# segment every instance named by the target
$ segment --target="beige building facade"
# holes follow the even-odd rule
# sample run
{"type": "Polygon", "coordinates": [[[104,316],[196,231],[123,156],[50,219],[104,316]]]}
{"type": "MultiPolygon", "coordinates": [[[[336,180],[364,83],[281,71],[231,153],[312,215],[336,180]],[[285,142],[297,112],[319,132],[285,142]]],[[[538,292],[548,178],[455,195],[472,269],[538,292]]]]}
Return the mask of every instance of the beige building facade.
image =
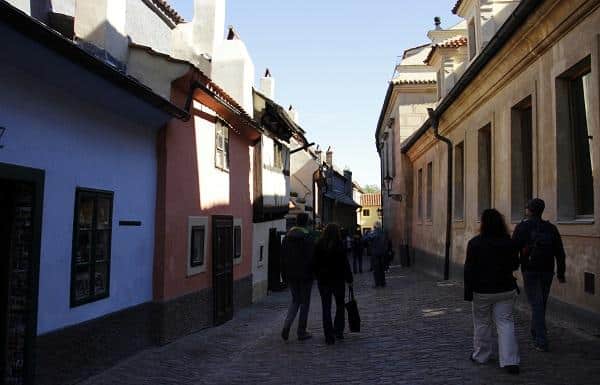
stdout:
{"type": "MultiPolygon", "coordinates": [[[[544,217],[557,225],[563,239],[567,255],[567,284],[552,286],[553,303],[582,310],[597,320],[600,315],[600,298],[597,287],[600,274],[600,178],[598,174],[600,143],[594,139],[600,136],[599,100],[600,40],[600,2],[588,0],[560,0],[531,1],[523,0],[498,9],[493,25],[481,15],[480,3],[471,1],[459,1],[454,10],[461,18],[470,15],[465,64],[457,67],[460,71],[451,87],[444,88],[432,114],[417,131],[402,143],[396,153],[394,191],[402,194],[403,200],[391,207],[384,204],[384,217],[395,216],[403,218],[401,225],[392,227],[395,234],[410,251],[411,262],[421,269],[461,281],[467,241],[478,233],[480,212],[485,208],[494,207],[504,214],[511,229],[523,218],[526,200],[538,196],[547,202],[544,217]],[[452,194],[449,211],[448,188],[452,194]],[[451,229],[447,234],[448,218],[451,229]]],[[[429,62],[438,64],[443,52],[435,49],[429,62]]],[[[378,129],[378,150],[385,147],[385,138],[378,129]]],[[[465,55],[457,48],[454,58],[465,55]]]]}

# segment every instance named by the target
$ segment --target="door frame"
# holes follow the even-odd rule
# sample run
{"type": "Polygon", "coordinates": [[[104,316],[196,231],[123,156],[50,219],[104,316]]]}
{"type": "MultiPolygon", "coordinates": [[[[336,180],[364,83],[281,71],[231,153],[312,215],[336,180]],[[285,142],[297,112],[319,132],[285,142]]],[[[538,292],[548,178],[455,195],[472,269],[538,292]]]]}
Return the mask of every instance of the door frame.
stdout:
{"type": "Polygon", "coordinates": [[[31,305],[27,320],[27,330],[25,340],[25,360],[24,364],[25,384],[33,384],[35,373],[35,344],[37,333],[38,299],[39,293],[39,273],[42,229],[45,171],[43,170],[9,164],[0,162],[0,178],[17,182],[22,182],[31,183],[34,187],[34,196],[32,216],[33,226],[33,232],[31,262],[31,269],[29,275],[29,284],[31,295],[30,299],[31,305]]]}
{"type": "Polygon", "coordinates": [[[212,283],[213,295],[213,324],[216,326],[225,323],[232,318],[227,317],[227,320],[222,320],[218,318],[218,310],[217,291],[218,286],[217,283],[217,273],[216,252],[217,240],[216,235],[217,223],[221,220],[226,220],[231,223],[231,246],[230,244],[231,251],[230,255],[231,263],[231,285],[230,289],[231,297],[231,315],[233,315],[234,307],[234,295],[233,291],[234,287],[234,280],[233,247],[233,239],[234,217],[230,215],[213,215],[212,218],[211,234],[212,242],[211,240],[212,248],[211,256],[212,260],[212,277],[213,285],[212,283]]]}

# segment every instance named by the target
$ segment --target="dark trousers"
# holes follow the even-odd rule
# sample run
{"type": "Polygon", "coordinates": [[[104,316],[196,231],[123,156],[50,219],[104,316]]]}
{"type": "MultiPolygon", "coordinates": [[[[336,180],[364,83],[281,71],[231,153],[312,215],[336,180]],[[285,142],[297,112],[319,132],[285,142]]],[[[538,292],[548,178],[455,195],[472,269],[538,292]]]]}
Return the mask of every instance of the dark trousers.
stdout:
{"type": "Polygon", "coordinates": [[[383,287],[386,285],[385,278],[385,256],[373,256],[372,261],[374,281],[375,286],[383,287]]]}
{"type": "Polygon", "coordinates": [[[554,273],[548,272],[523,272],[524,286],[528,301],[531,307],[532,320],[531,321],[531,331],[537,345],[543,347],[547,347],[545,316],[547,303],[553,279],[554,273]]]}
{"type": "Polygon", "coordinates": [[[361,273],[363,272],[362,263],[363,258],[362,253],[362,251],[357,251],[356,249],[353,253],[353,272],[355,273],[359,272],[361,273]]]}
{"type": "Polygon", "coordinates": [[[312,285],[313,284],[312,280],[308,281],[294,280],[288,280],[288,285],[292,295],[292,301],[288,309],[286,320],[285,318],[284,328],[289,330],[291,327],[299,309],[300,311],[300,316],[299,316],[297,333],[299,337],[306,334],[308,316],[310,304],[312,285]]]}
{"type": "Polygon", "coordinates": [[[323,329],[326,338],[332,338],[336,335],[343,334],[345,323],[345,285],[343,281],[339,282],[319,282],[318,286],[321,298],[322,306],[323,329]],[[336,305],[335,321],[332,322],[331,312],[332,304],[332,296],[335,301],[336,305]]]}

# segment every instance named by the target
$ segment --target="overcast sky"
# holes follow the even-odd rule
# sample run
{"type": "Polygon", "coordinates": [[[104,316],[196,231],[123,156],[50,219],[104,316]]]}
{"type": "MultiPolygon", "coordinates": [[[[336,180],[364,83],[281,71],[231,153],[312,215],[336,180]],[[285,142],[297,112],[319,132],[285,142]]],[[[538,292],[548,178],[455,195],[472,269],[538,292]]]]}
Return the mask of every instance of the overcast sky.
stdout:
{"type": "MultiPolygon", "coordinates": [[[[276,82],[276,102],[287,107],[291,104],[299,111],[300,124],[307,132],[308,139],[326,148],[331,145],[334,150],[334,162],[340,167],[350,167],[359,184],[379,184],[379,163],[374,141],[374,133],[386,90],[397,59],[405,49],[428,42],[426,32],[434,27],[433,16],[441,16],[443,27],[451,26],[460,20],[450,12],[455,0],[372,0],[368,1],[350,0],[227,0],[227,24],[234,26],[247,46],[254,62],[258,79],[268,66],[276,82]]],[[[193,18],[193,0],[168,0],[187,21],[193,18]]]]}

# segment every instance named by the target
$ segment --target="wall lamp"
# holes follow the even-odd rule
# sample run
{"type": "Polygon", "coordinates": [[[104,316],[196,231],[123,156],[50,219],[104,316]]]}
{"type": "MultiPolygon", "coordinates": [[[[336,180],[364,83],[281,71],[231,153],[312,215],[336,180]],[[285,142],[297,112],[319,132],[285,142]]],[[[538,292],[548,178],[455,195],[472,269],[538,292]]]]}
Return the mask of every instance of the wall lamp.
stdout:
{"type": "Polygon", "coordinates": [[[387,192],[387,197],[391,198],[397,201],[402,202],[403,198],[402,194],[392,193],[393,182],[393,178],[388,173],[384,178],[385,185],[387,192]]]}

